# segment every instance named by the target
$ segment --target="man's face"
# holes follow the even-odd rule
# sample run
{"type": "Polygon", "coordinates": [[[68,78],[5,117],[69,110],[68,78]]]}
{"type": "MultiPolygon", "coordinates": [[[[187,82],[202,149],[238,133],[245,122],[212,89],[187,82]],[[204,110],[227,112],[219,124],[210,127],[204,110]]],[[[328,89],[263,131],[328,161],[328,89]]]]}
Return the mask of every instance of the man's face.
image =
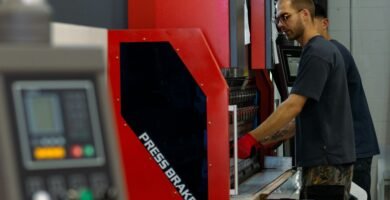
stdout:
{"type": "Polygon", "coordinates": [[[276,22],[278,27],[282,30],[289,40],[295,40],[303,36],[304,32],[304,26],[301,19],[300,12],[303,10],[297,10],[292,7],[291,2],[290,0],[279,0],[276,7],[277,14],[276,12],[275,22],[276,22]]]}

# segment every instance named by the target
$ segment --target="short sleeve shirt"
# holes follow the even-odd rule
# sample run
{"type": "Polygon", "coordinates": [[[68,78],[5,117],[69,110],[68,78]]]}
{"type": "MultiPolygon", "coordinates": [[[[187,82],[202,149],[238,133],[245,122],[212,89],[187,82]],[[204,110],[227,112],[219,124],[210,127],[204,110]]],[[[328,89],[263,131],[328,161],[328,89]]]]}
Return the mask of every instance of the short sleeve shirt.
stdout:
{"type": "Polygon", "coordinates": [[[351,108],[348,92],[344,62],[339,50],[330,42],[320,36],[315,36],[304,46],[299,65],[297,77],[292,88],[291,93],[307,97],[307,100],[301,112],[296,118],[297,132],[296,138],[297,142],[297,162],[298,166],[306,167],[331,164],[331,165],[352,163],[356,159],[355,154],[354,135],[351,108]]]}
{"type": "Polygon", "coordinates": [[[362,158],[371,157],[375,155],[379,154],[379,147],[377,139],[375,130],[364,90],[359,72],[354,60],[350,52],[340,43],[335,40],[330,40],[339,50],[344,60],[347,76],[347,80],[349,93],[352,112],[353,119],[353,123],[355,135],[355,142],[356,158],[362,158]]]}

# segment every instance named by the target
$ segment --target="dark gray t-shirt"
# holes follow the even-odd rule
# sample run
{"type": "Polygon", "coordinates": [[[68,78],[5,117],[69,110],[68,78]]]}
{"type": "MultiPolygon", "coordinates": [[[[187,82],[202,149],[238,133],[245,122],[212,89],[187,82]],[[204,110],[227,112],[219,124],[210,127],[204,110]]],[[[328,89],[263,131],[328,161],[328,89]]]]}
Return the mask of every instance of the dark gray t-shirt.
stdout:
{"type": "Polygon", "coordinates": [[[347,76],[348,87],[352,111],[354,131],[355,133],[355,142],[356,158],[364,158],[371,157],[375,155],[379,154],[379,147],[374,126],[371,115],[359,72],[351,53],[347,50],[345,46],[335,40],[330,40],[338,49],[343,57],[345,64],[347,76]]]}
{"type": "Polygon", "coordinates": [[[355,161],[355,151],[353,125],[351,109],[348,92],[344,62],[339,50],[330,42],[320,36],[315,36],[304,46],[299,65],[297,77],[292,88],[291,93],[300,95],[308,98],[301,112],[296,118],[297,132],[296,138],[297,142],[297,162],[298,166],[306,167],[329,164],[333,165],[351,163],[355,161]]]}

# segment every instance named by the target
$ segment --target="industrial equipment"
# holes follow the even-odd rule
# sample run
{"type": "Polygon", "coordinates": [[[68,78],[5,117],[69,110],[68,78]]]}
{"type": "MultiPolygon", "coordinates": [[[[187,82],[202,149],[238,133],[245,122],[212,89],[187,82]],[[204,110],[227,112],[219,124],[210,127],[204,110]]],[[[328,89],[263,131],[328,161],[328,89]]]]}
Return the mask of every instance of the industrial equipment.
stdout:
{"type": "MultiPolygon", "coordinates": [[[[255,79],[253,74],[245,74],[244,70],[237,69],[233,68],[234,69],[223,69],[223,73],[229,87],[229,104],[232,109],[229,116],[229,141],[232,147],[234,146],[235,140],[253,129],[258,118],[259,108],[257,103],[258,95],[255,79]]],[[[233,150],[232,155],[230,158],[230,182],[233,187],[238,187],[233,184],[238,184],[242,182],[259,171],[262,165],[260,155],[257,155],[248,159],[241,160],[234,156],[234,148],[230,148],[233,150]]],[[[233,192],[237,193],[238,191],[233,192]]]]}
{"type": "Polygon", "coordinates": [[[0,193],[4,199],[31,199],[36,200],[46,195],[53,199],[124,199],[116,195],[121,193],[120,172],[116,144],[107,106],[104,78],[104,67],[101,50],[95,49],[67,48],[55,48],[47,46],[25,46],[0,46],[0,54],[2,58],[0,62],[0,111],[1,147],[0,160],[1,189],[0,193]]]}
{"type": "Polygon", "coordinates": [[[8,1],[0,4],[0,58],[0,198],[16,200],[81,200],[126,199],[123,192],[121,180],[121,171],[116,140],[113,127],[106,86],[103,53],[100,49],[89,47],[52,47],[49,42],[50,38],[49,26],[50,12],[44,1],[32,1],[28,4],[24,1],[8,1]],[[22,27],[24,31],[20,32],[18,28],[22,27]]]}
{"type": "Polygon", "coordinates": [[[173,28],[164,30],[114,31],[109,32],[110,49],[109,54],[109,78],[113,96],[112,101],[114,105],[118,130],[124,163],[129,198],[140,199],[151,199],[155,198],[168,199],[207,199],[212,193],[215,199],[227,199],[229,194],[228,99],[227,85],[209,49],[202,33],[199,29],[178,30],[173,28]]]}
{"type": "Polygon", "coordinates": [[[214,1],[181,1],[129,0],[129,30],[110,30],[108,34],[108,74],[114,107],[126,182],[126,188],[130,199],[188,199],[215,200],[239,199],[245,197],[256,198],[256,192],[275,179],[285,171],[260,171],[264,166],[262,159],[263,155],[257,155],[245,160],[238,160],[236,150],[237,138],[252,129],[272,113],[274,107],[273,94],[274,88],[267,68],[271,67],[271,37],[267,37],[267,28],[270,23],[270,2],[262,0],[214,1]],[[244,15],[245,1],[249,6],[251,45],[244,45],[244,15]],[[248,190],[239,188],[254,176],[259,177],[260,182],[248,190]]]}

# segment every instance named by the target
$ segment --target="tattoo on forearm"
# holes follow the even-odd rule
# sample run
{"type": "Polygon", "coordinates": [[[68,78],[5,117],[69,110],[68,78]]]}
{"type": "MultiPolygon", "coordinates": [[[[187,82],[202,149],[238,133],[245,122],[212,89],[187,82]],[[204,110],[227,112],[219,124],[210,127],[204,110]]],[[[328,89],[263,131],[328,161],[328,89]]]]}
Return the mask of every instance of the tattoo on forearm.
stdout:
{"type": "Polygon", "coordinates": [[[290,122],[284,127],[272,135],[266,137],[261,141],[262,143],[275,142],[287,139],[291,137],[295,134],[295,120],[293,120],[290,122]]]}
{"type": "Polygon", "coordinates": [[[270,136],[265,137],[262,142],[265,143],[270,142],[274,142],[282,140],[288,136],[289,134],[289,130],[285,129],[277,131],[275,134],[274,134],[270,136]]]}

